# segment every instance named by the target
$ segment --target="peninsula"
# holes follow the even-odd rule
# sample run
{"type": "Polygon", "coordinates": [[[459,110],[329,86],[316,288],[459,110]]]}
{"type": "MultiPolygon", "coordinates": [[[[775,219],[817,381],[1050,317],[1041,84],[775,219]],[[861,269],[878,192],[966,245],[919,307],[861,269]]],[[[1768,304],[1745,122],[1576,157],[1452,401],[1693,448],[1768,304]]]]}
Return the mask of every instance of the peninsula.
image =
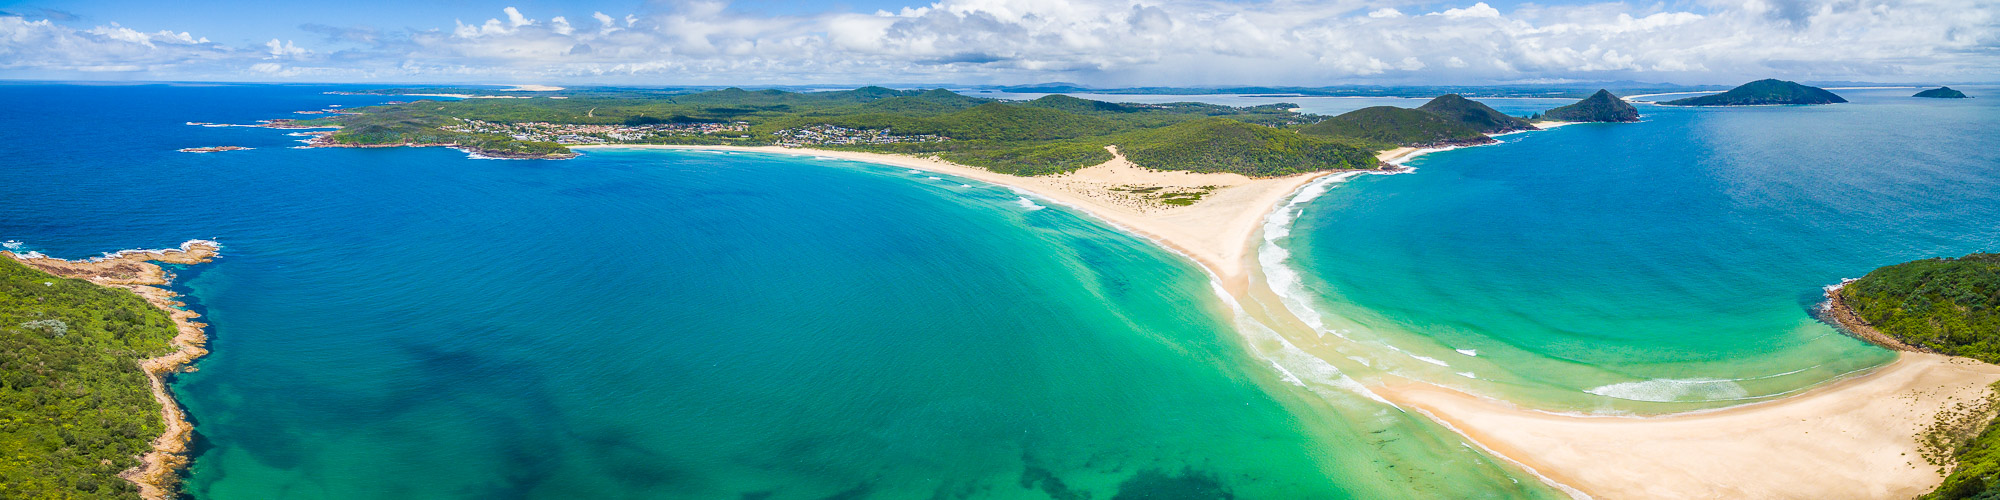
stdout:
{"type": "Polygon", "coordinates": [[[176,496],[180,469],[187,464],[192,425],[166,387],[166,378],[207,353],[205,327],[165,286],[173,277],[156,263],[193,264],[211,261],[221,246],[212,241],[192,240],[175,249],[122,251],[90,260],[70,261],[30,253],[0,252],[0,325],[0,349],[8,390],[0,391],[0,413],[14,425],[0,426],[0,441],[26,453],[0,465],[0,482],[10,486],[6,496],[63,497],[79,492],[112,495],[136,493],[145,499],[167,499],[176,496]]]}
{"type": "Polygon", "coordinates": [[[1926,98],[1944,98],[1961,99],[1970,97],[1962,92],[1946,86],[1933,89],[1929,89],[1916,93],[1911,97],[1926,98]]]}
{"type": "Polygon", "coordinates": [[[1723,93],[1666,101],[1658,104],[1678,106],[1737,106],[1760,105],[1800,105],[1846,103],[1845,99],[1833,93],[1820,88],[1803,85],[1794,82],[1772,79],[1765,79],[1744,84],[1723,93]]]}
{"type": "MultiPolygon", "coordinates": [[[[1958,258],[1927,259],[1878,268],[1861,278],[1829,289],[1829,314],[1845,328],[1888,348],[1910,351],[1938,352],[1988,363],[2000,362],[2000,287],[2000,254],[1975,253],[1958,258]]],[[[1928,499],[1951,500],[2000,496],[2000,429],[1990,422],[2000,409],[2000,385],[1994,385],[1996,392],[1964,403],[1953,418],[1940,418],[1923,437],[1925,459],[1950,473],[1928,499]]]]}

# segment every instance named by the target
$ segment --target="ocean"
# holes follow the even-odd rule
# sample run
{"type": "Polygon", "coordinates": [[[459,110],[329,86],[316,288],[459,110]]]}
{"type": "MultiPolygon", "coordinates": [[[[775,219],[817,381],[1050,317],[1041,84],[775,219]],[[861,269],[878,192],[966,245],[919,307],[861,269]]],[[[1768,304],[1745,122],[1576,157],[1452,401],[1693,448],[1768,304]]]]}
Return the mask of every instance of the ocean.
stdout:
{"type": "MultiPolygon", "coordinates": [[[[1421,418],[1351,393],[1308,390],[1290,382],[1338,374],[1283,369],[1233,307],[1193,263],[1057,205],[1038,204],[1004,188],[901,169],[805,156],[597,150],[570,161],[482,160],[448,149],[301,149],[285,130],[190,126],[186,122],[245,123],[335,104],[354,107],[394,98],[324,94],[347,87],[260,85],[70,85],[0,84],[14,111],[0,117],[8,181],[0,184],[0,239],[57,257],[81,258],[119,249],[167,247],[195,237],[220,241],[224,256],[211,264],[177,267],[177,288],[210,325],[213,353],[171,385],[197,425],[196,455],[184,488],[194,498],[1539,498],[1560,494],[1421,418]],[[245,145],[254,150],[192,155],[176,148],[245,145]]],[[[1414,175],[1356,181],[1338,191],[1445,170],[1444,154],[1414,175]]],[[[1317,225],[1333,214],[1316,203],[1306,214],[1317,225]]]]}

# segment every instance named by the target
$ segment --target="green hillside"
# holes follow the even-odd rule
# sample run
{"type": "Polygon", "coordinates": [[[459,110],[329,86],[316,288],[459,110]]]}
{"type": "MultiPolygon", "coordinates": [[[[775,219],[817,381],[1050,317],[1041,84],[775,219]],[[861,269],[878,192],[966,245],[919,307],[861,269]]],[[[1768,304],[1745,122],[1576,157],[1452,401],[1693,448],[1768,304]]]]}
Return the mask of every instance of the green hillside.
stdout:
{"type": "Polygon", "coordinates": [[[1436,114],[1465,125],[1481,133],[1494,134],[1537,129],[1524,119],[1507,115],[1478,102],[1469,100],[1457,94],[1446,94],[1430,101],[1416,109],[1436,114]]]}
{"type": "Polygon", "coordinates": [[[1200,172],[1231,172],[1254,176],[1277,176],[1331,169],[1376,169],[1378,162],[1370,151],[1289,131],[1220,118],[1205,118],[1161,128],[1138,131],[1115,137],[1111,141],[1133,163],[1151,168],[1200,172]]]}
{"type": "Polygon", "coordinates": [[[150,441],[164,431],[158,404],[152,399],[148,382],[137,361],[169,353],[176,330],[168,316],[131,292],[103,287],[85,281],[55,277],[8,258],[0,258],[0,498],[137,498],[136,487],[116,474],[139,464],[135,457],[150,449],[150,441]]]}
{"type": "Polygon", "coordinates": [[[1296,129],[1300,134],[1331,138],[1345,137],[1401,146],[1433,146],[1489,143],[1493,141],[1484,134],[1470,126],[1427,111],[1389,106],[1376,106],[1357,110],[1296,129]]]}
{"type": "Polygon", "coordinates": [[[1640,116],[1636,108],[1606,90],[1601,89],[1592,95],[1576,103],[1552,109],[1542,114],[1544,119],[1568,122],[1637,122],[1640,116]]]}

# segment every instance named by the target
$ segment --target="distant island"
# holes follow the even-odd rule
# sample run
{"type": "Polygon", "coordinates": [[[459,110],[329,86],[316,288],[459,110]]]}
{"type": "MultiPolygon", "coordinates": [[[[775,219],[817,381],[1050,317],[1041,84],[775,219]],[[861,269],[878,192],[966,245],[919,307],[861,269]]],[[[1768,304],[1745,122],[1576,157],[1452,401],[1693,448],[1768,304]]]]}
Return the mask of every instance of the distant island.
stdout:
{"type": "Polygon", "coordinates": [[[1722,93],[1661,102],[1662,105],[1685,106],[1737,106],[1760,105],[1799,105],[1845,103],[1845,99],[1829,91],[1788,81],[1766,79],[1747,83],[1722,93]]]}
{"type": "MultiPolygon", "coordinates": [[[[2000,254],[1975,253],[1958,258],[1925,259],[1880,268],[1829,291],[1828,313],[1840,325],[1862,337],[1894,349],[1928,351],[1971,358],[1988,363],[2000,362],[2000,254]]],[[[1991,395],[1985,400],[1962,403],[1957,410],[1940,417],[1923,436],[1927,460],[1951,471],[1936,491],[1922,498],[1947,500],[2000,497],[2000,429],[1988,422],[2000,408],[2000,401],[1991,395]]]]}
{"type": "Polygon", "coordinates": [[[1525,119],[1507,115],[1478,102],[1470,100],[1456,94],[1447,94],[1436,98],[1416,109],[1437,114],[1464,124],[1482,133],[1489,134],[1497,134],[1540,129],[1525,119]]]}
{"type": "Polygon", "coordinates": [[[1552,109],[1540,115],[1543,119],[1566,122],[1637,122],[1640,116],[1638,109],[1603,88],[1592,95],[1576,103],[1552,109]]]}
{"type": "Polygon", "coordinates": [[[1928,98],[1969,98],[1970,96],[1949,87],[1943,87],[1921,91],[1911,97],[1928,98]]]}

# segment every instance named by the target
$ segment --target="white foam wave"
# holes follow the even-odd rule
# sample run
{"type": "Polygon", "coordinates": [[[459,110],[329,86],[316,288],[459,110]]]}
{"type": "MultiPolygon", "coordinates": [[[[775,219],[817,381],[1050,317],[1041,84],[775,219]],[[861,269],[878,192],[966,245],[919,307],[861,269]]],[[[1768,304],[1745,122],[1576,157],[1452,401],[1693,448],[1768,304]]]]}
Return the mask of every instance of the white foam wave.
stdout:
{"type": "Polygon", "coordinates": [[[1045,206],[1038,204],[1026,197],[1019,197],[1015,202],[1017,205],[1026,210],[1032,211],[1045,209],[1045,206]]]}
{"type": "Polygon", "coordinates": [[[0,242],[0,247],[10,251],[17,250],[21,250],[26,245],[22,242],[17,240],[8,240],[4,242],[0,242]]]}
{"type": "Polygon", "coordinates": [[[1323,336],[1330,333],[1345,339],[1344,332],[1332,330],[1326,326],[1324,317],[1310,303],[1309,295],[1298,273],[1286,264],[1291,254],[1277,242],[1290,236],[1292,223],[1302,211],[1304,206],[1325,193],[1334,185],[1351,179],[1359,173],[1341,173],[1327,176],[1299,188],[1289,201],[1280,205],[1264,218],[1263,241],[1257,249],[1257,257],[1270,287],[1278,296],[1282,305],[1314,331],[1323,336]]]}
{"type": "Polygon", "coordinates": [[[942,178],[941,177],[933,176],[927,176],[926,179],[931,180],[942,180],[942,178]]]}
{"type": "Polygon", "coordinates": [[[1748,391],[1733,380],[1721,379],[1697,378],[1693,379],[1655,379],[1606,385],[1586,390],[1589,393],[1618,399],[1653,402],[1717,401],[1744,399],[1749,397],[1748,391]]]}
{"type": "Polygon", "coordinates": [[[1480,379],[1472,372],[1466,371],[1468,372],[1456,372],[1456,374],[1467,378],[1474,379],[1480,379]]]}
{"type": "Polygon", "coordinates": [[[1463,355],[1476,357],[1478,355],[1476,350],[1472,349],[1455,349],[1455,351],[1463,355]]]}
{"type": "Polygon", "coordinates": [[[1440,366],[1449,368],[1450,366],[1447,362],[1433,358],[1409,353],[1404,353],[1418,360],[1440,366]]]}
{"type": "Polygon", "coordinates": [[[1252,342],[1251,346],[1278,369],[1285,381],[1296,384],[1318,393],[1324,390],[1333,390],[1351,394],[1357,394],[1390,407],[1401,408],[1370,390],[1322,359],[1304,351],[1293,344],[1282,335],[1252,318],[1211,273],[1210,285],[1220,300],[1230,308],[1238,331],[1255,340],[1271,341],[1278,346],[1275,353],[1266,351],[1260,343],[1252,342]]]}

